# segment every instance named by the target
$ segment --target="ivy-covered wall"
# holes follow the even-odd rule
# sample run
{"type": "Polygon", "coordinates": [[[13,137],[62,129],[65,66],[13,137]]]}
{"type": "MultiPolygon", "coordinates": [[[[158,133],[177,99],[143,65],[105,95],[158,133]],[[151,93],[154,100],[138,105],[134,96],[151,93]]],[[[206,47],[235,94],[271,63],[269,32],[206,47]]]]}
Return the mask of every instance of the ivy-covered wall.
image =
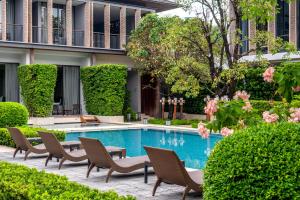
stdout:
{"type": "Polygon", "coordinates": [[[53,104],[54,98],[53,100],[54,91],[56,83],[57,75],[57,66],[48,64],[34,64],[30,65],[23,65],[19,66],[18,71],[18,76],[21,88],[21,95],[23,99],[24,103],[28,110],[31,116],[38,117],[46,117],[52,115],[53,104]]]}
{"type": "Polygon", "coordinates": [[[83,91],[86,109],[89,114],[98,115],[111,116],[118,115],[122,115],[123,108],[126,89],[125,87],[126,83],[127,72],[127,68],[125,65],[109,64],[96,65],[98,66],[85,67],[81,69],[81,79],[83,86],[83,91]]]}

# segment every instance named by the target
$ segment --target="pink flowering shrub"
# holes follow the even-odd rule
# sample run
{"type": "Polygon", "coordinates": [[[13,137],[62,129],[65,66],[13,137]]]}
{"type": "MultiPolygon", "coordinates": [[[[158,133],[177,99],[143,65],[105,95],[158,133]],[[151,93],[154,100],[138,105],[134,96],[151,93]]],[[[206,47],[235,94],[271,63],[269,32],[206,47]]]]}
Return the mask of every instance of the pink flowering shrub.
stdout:
{"type": "Polygon", "coordinates": [[[280,117],[276,114],[275,113],[271,114],[270,113],[269,111],[265,111],[264,113],[263,111],[263,117],[264,121],[268,123],[272,123],[276,122],[279,118],[280,117]]]}
{"type": "Polygon", "coordinates": [[[288,121],[291,122],[300,122],[300,108],[291,108],[290,111],[291,115],[290,113],[290,117],[288,121]]]}
{"type": "Polygon", "coordinates": [[[269,82],[269,83],[273,81],[273,78],[275,70],[273,67],[271,67],[267,68],[267,69],[263,74],[264,81],[269,82]]]}
{"type": "Polygon", "coordinates": [[[208,138],[209,136],[209,131],[205,126],[205,124],[201,123],[199,123],[198,126],[198,130],[199,134],[203,137],[201,138],[208,138]]]}
{"type": "Polygon", "coordinates": [[[250,97],[249,93],[248,95],[246,91],[238,91],[234,94],[236,95],[233,97],[235,100],[242,99],[244,101],[248,101],[250,97]]]}
{"type": "Polygon", "coordinates": [[[233,134],[234,130],[232,129],[230,129],[226,127],[222,128],[220,133],[221,133],[222,136],[228,136],[232,134],[233,134]]]}
{"type": "Polygon", "coordinates": [[[242,107],[242,109],[248,112],[251,112],[253,108],[250,102],[248,101],[246,101],[245,104],[246,105],[242,107]]]}
{"type": "Polygon", "coordinates": [[[210,99],[212,100],[208,100],[207,104],[204,109],[205,114],[206,114],[210,117],[214,115],[215,112],[217,112],[217,99],[210,99]]]}

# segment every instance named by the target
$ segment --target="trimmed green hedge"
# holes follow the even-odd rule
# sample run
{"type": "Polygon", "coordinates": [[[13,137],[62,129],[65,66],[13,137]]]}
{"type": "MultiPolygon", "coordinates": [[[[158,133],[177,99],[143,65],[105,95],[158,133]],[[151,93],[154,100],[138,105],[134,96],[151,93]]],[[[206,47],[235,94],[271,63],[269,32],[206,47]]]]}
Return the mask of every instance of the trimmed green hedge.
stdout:
{"type": "Polygon", "coordinates": [[[23,166],[4,162],[0,162],[0,199],[13,200],[21,199],[24,200],[32,200],[36,199],[51,200],[115,200],[132,200],[136,198],[129,196],[120,196],[113,191],[102,192],[98,190],[87,187],[74,182],[70,182],[65,176],[60,176],[48,173],[41,171],[41,172],[36,169],[30,168],[23,166]]]}
{"type": "Polygon", "coordinates": [[[28,118],[29,114],[25,106],[15,102],[0,102],[0,127],[9,127],[26,125],[28,121],[28,118]]]}
{"type": "Polygon", "coordinates": [[[225,138],[216,145],[209,158],[204,171],[205,178],[204,183],[204,199],[208,200],[225,199],[290,199],[300,199],[300,134],[300,123],[277,123],[275,124],[261,124],[238,131],[231,136],[225,138]]]}
{"type": "Polygon", "coordinates": [[[254,108],[260,113],[264,113],[262,112],[267,111],[271,109],[275,106],[282,106],[282,108],[285,104],[283,102],[279,101],[273,101],[257,100],[250,100],[250,102],[253,108],[254,108]]]}
{"type": "Polygon", "coordinates": [[[57,69],[56,65],[42,64],[35,64],[31,65],[25,65],[19,66],[18,71],[18,76],[21,88],[21,94],[25,104],[31,116],[40,117],[46,117],[51,115],[52,113],[54,98],[53,99],[57,76],[57,69]]]}
{"type": "Polygon", "coordinates": [[[127,69],[125,65],[109,64],[102,65],[88,67],[81,68],[81,78],[83,85],[83,89],[86,109],[89,114],[98,115],[110,116],[117,115],[122,115],[126,89],[125,89],[127,73],[127,69]]]}
{"type": "MultiPolygon", "coordinates": [[[[43,131],[47,132],[54,133],[59,141],[64,141],[66,134],[66,133],[62,131],[58,131],[48,130],[43,128],[27,127],[18,127],[25,136],[26,137],[28,138],[39,137],[38,132],[39,131],[43,131]]],[[[7,129],[5,128],[0,128],[0,145],[8,146],[11,147],[15,147],[15,145],[7,129]]]]}

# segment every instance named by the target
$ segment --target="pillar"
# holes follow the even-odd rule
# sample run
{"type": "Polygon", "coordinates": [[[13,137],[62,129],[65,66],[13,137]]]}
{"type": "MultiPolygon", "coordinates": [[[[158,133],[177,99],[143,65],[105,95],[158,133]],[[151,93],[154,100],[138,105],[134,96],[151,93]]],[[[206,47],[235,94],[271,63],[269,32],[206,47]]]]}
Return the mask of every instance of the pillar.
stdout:
{"type": "Polygon", "coordinates": [[[1,23],[2,28],[1,26],[2,32],[2,40],[5,41],[6,41],[6,0],[3,0],[1,1],[2,5],[2,13],[1,11],[2,15],[2,25],[1,23]]]}
{"type": "Polygon", "coordinates": [[[126,42],[126,7],[122,6],[124,7],[121,7],[120,12],[120,48],[123,49],[125,48],[126,42]]]}
{"type": "Polygon", "coordinates": [[[53,0],[48,0],[47,3],[47,16],[48,28],[47,26],[48,32],[48,44],[53,44],[53,0]]]}
{"type": "Polygon", "coordinates": [[[85,19],[84,18],[85,22],[84,27],[85,32],[84,37],[84,46],[86,47],[90,47],[91,43],[91,20],[90,22],[91,18],[91,2],[86,2],[85,5],[84,15],[85,19]]]}
{"type": "Polygon", "coordinates": [[[67,0],[66,3],[66,42],[67,46],[72,46],[72,39],[73,35],[72,24],[72,0],[67,0]]]}
{"type": "Polygon", "coordinates": [[[32,0],[28,0],[28,42],[31,43],[32,43],[32,0]]]}
{"type": "Polygon", "coordinates": [[[23,0],[23,42],[28,43],[28,0],[23,0]]]}
{"type": "Polygon", "coordinates": [[[110,4],[106,4],[104,8],[104,36],[105,44],[105,48],[110,48],[110,4]]]}
{"type": "MultiPolygon", "coordinates": [[[[256,50],[256,43],[251,42],[251,41],[256,35],[256,22],[253,20],[249,20],[249,25],[247,26],[249,26],[248,30],[249,36],[249,50],[256,50]]],[[[252,51],[248,54],[253,55],[257,54],[256,53],[256,51],[252,51]]]]}
{"type": "Polygon", "coordinates": [[[297,48],[297,1],[291,1],[289,5],[289,42],[296,46],[297,48]]]}
{"type": "Polygon", "coordinates": [[[136,9],[135,12],[135,27],[136,29],[141,18],[141,9],[136,9]]]}
{"type": "MultiPolygon", "coordinates": [[[[275,38],[276,36],[276,13],[274,9],[274,12],[273,19],[268,22],[268,32],[270,32],[275,38]]],[[[268,45],[268,51],[270,54],[270,45],[268,45]]]]}

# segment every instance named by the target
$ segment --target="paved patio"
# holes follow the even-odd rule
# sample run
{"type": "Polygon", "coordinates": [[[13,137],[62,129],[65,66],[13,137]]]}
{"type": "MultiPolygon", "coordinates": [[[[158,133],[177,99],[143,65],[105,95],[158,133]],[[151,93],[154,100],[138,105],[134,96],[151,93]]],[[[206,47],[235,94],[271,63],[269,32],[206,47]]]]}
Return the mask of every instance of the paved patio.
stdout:
{"type": "MultiPolygon", "coordinates": [[[[34,167],[40,170],[44,170],[47,172],[67,176],[71,180],[90,187],[105,191],[106,190],[114,190],[122,195],[132,195],[142,200],[172,200],[181,199],[182,193],[185,188],[173,185],[163,184],[158,189],[154,198],[151,194],[156,178],[154,174],[149,176],[148,184],[144,184],[143,179],[143,170],[125,176],[117,173],[112,176],[109,183],[105,183],[105,178],[108,170],[104,169],[100,169],[100,172],[97,172],[96,169],[92,171],[88,179],[85,177],[87,168],[86,162],[74,164],[66,161],[61,170],[58,170],[58,163],[54,160],[49,162],[48,167],[44,167],[45,158],[37,157],[33,155],[26,161],[23,161],[24,154],[18,154],[14,160],[12,157],[12,153],[14,149],[6,147],[0,146],[0,160],[8,161],[8,162],[21,164],[25,165],[29,167],[34,167]]],[[[191,194],[185,199],[189,200],[196,199],[201,199],[201,197],[191,194]]]]}

